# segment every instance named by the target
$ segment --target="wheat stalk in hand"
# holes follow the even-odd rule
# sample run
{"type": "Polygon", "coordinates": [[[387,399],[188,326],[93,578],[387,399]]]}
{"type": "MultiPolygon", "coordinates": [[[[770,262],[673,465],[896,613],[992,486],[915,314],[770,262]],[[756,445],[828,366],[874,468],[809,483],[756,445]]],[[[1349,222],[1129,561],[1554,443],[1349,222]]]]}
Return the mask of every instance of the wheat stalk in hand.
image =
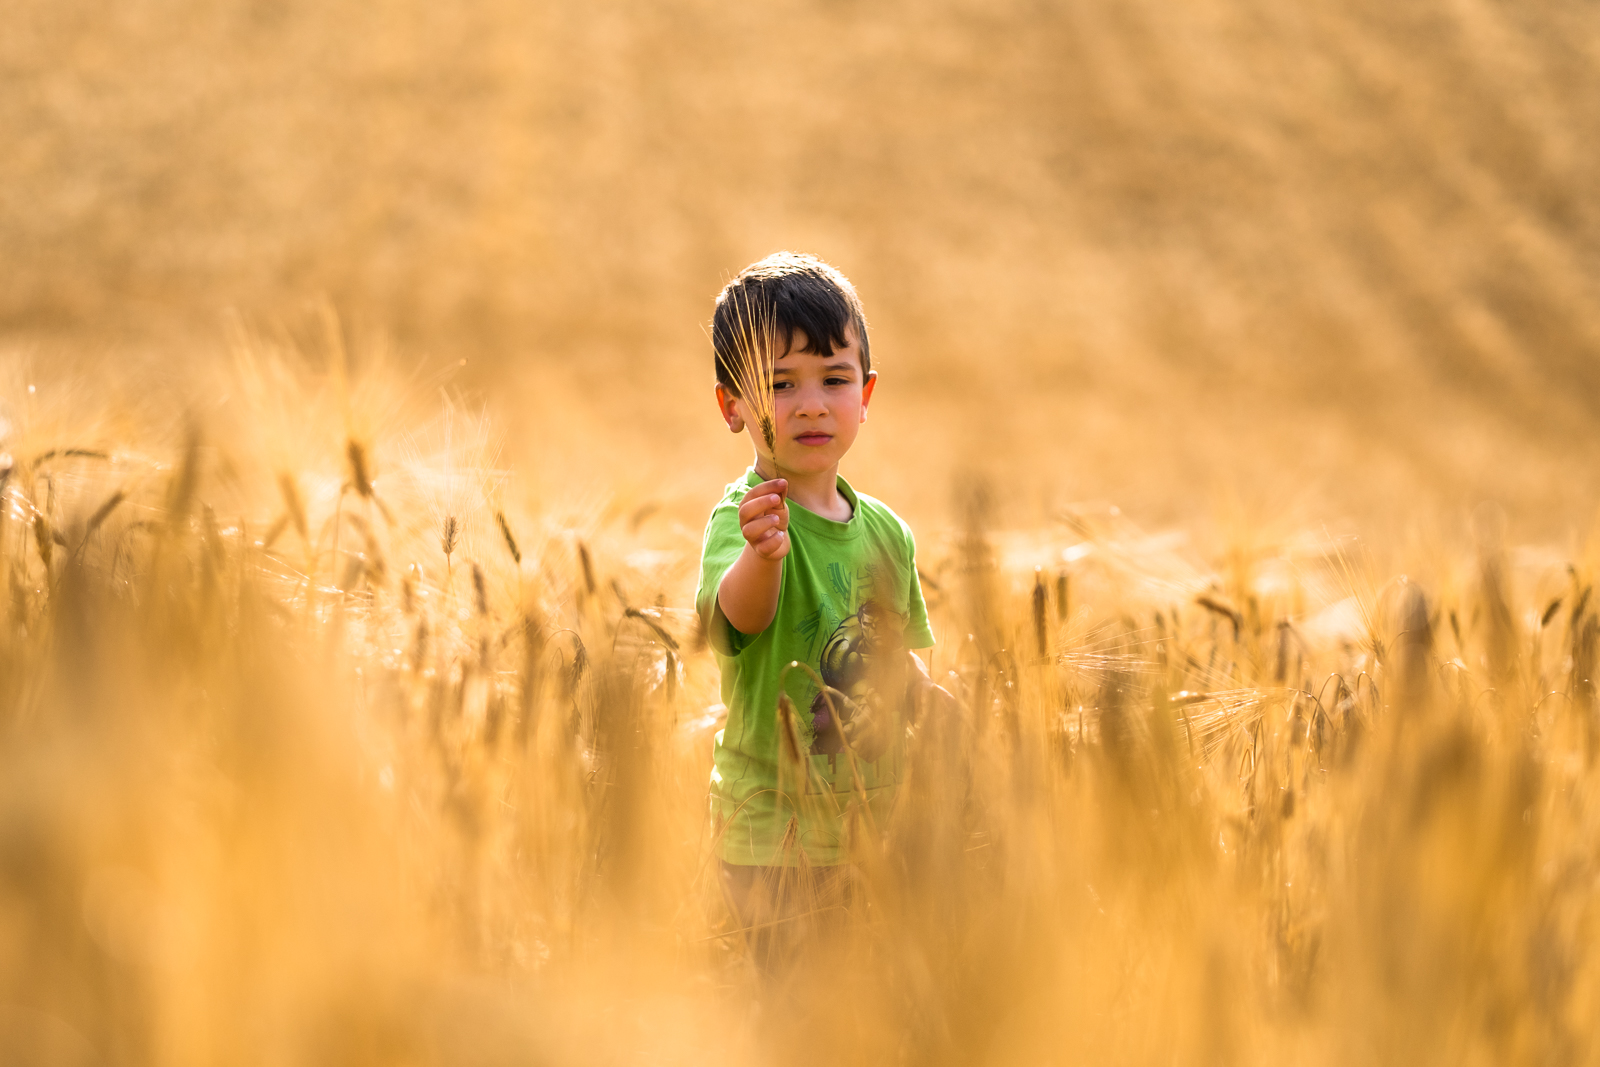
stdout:
{"type": "Polygon", "coordinates": [[[775,450],[776,413],[774,389],[774,370],[778,352],[776,319],[771,303],[758,297],[753,301],[747,292],[737,290],[729,295],[733,313],[732,337],[733,359],[729,367],[737,392],[757,426],[766,451],[761,455],[772,462],[772,477],[780,477],[775,450]]]}

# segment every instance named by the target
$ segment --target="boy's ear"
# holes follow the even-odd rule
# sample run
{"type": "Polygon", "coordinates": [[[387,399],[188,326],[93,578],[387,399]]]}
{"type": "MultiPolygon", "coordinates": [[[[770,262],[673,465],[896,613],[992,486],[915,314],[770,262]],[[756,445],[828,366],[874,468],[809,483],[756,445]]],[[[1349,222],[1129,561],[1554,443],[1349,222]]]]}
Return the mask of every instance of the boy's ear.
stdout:
{"type": "Polygon", "coordinates": [[[719,409],[731,433],[741,433],[744,428],[744,421],[737,408],[736,403],[737,399],[731,390],[719,382],[716,387],[716,393],[719,409]]]}
{"type": "Polygon", "coordinates": [[[862,389],[861,421],[865,422],[867,418],[868,407],[877,379],[877,371],[870,371],[866,374],[862,389]]]}

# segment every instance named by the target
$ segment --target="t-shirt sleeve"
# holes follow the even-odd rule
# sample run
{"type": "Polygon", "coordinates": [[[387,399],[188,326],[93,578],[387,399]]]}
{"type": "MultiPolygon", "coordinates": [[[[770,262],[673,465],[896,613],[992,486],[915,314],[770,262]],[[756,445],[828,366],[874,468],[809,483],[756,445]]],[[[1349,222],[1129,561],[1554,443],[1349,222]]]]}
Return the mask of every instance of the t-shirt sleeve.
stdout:
{"type": "Polygon", "coordinates": [[[737,656],[754,638],[740,633],[726,620],[717,604],[717,595],[723,578],[739,557],[746,543],[738,519],[739,500],[721,502],[714,510],[706,528],[702,551],[700,578],[696,596],[696,607],[700,622],[712,647],[725,655],[737,656]]]}
{"type": "Polygon", "coordinates": [[[904,646],[909,649],[919,649],[933,647],[935,643],[920,585],[920,580],[917,568],[914,536],[908,527],[903,527],[906,551],[909,562],[908,618],[904,634],[904,646]]]}

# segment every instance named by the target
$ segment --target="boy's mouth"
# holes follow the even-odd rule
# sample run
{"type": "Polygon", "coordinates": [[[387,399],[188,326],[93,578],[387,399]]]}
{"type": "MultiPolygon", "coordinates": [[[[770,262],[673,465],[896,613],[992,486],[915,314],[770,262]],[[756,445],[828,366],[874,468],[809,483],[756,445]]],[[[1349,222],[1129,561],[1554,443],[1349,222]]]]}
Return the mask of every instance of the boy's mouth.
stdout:
{"type": "Polygon", "coordinates": [[[795,439],[800,444],[812,446],[817,446],[825,444],[832,440],[832,435],[818,432],[811,432],[798,435],[795,439]]]}

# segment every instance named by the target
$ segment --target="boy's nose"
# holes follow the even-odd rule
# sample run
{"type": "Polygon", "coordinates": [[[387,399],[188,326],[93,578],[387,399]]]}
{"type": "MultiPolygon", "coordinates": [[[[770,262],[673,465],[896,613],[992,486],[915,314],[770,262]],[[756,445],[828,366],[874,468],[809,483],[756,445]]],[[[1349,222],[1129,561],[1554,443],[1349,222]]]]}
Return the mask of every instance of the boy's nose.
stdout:
{"type": "Polygon", "coordinates": [[[816,416],[825,413],[826,409],[825,399],[820,389],[802,388],[799,393],[794,411],[796,415],[816,416]]]}

